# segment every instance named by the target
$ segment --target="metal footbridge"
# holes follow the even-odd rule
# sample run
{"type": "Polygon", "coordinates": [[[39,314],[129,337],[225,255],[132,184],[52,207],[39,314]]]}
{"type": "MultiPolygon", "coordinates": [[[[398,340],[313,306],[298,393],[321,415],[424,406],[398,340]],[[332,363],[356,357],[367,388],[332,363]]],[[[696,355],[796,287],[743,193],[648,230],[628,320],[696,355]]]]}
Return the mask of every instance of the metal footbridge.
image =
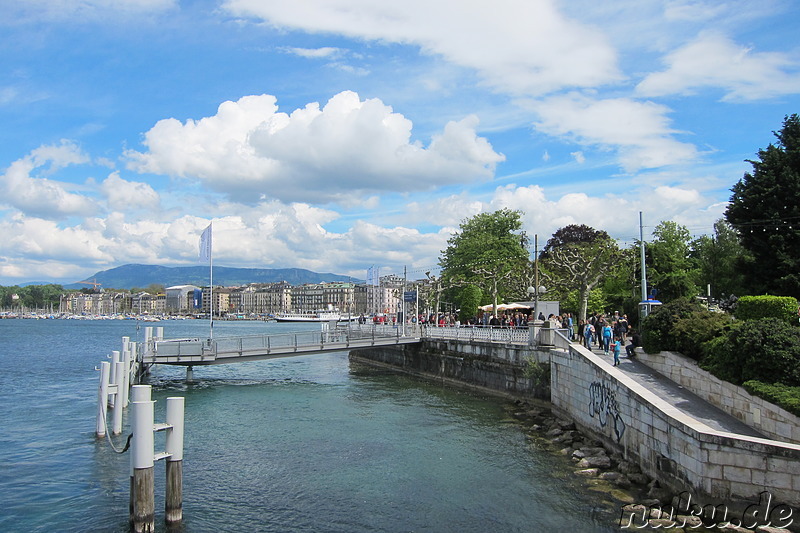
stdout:
{"type": "Polygon", "coordinates": [[[401,327],[352,325],[345,328],[325,327],[318,331],[303,331],[279,334],[225,337],[210,339],[194,338],[166,339],[146,335],[146,340],[140,358],[145,367],[157,364],[190,366],[211,365],[261,360],[371,347],[408,344],[420,341],[419,334],[407,334],[401,327]]]}

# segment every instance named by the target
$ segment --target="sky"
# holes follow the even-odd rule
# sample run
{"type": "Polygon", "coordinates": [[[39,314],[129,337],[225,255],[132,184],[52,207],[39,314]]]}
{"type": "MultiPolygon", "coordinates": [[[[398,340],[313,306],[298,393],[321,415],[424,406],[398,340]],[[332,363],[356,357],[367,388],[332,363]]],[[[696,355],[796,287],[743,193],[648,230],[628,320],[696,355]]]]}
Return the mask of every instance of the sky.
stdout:
{"type": "Polygon", "coordinates": [[[731,1],[679,0],[406,0],[400,3],[359,0],[0,0],[0,286],[39,281],[70,283],[123,264],[199,265],[199,235],[212,223],[214,266],[306,269],[364,278],[369,267],[415,279],[437,270],[438,258],[460,223],[477,214],[507,208],[521,211],[524,232],[542,246],[559,227],[581,223],[607,232],[627,248],[639,237],[640,212],[646,241],[659,222],[671,220],[687,227],[694,236],[712,235],[714,222],[722,217],[733,186],[750,169],[758,151],[773,143],[786,115],[800,112],[800,8],[794,0],[731,1]]]}

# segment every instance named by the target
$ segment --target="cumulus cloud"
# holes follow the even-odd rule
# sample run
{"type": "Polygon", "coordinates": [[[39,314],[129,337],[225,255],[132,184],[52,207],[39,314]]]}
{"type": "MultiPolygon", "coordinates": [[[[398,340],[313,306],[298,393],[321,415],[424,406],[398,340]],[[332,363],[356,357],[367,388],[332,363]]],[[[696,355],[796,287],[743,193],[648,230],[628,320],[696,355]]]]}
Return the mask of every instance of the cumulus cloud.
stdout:
{"type": "Polygon", "coordinates": [[[650,97],[677,94],[687,95],[704,88],[715,87],[725,92],[724,100],[756,100],[800,92],[800,62],[788,54],[780,52],[755,52],[750,48],[738,45],[727,37],[715,32],[705,32],[691,42],[667,55],[664,59],[667,69],[648,75],[637,85],[638,94],[650,97]]]}
{"type": "Polygon", "coordinates": [[[644,168],[655,168],[667,165],[691,162],[699,156],[693,145],[675,140],[672,136],[677,132],[670,128],[667,116],[669,108],[649,102],[641,102],[627,98],[605,99],[599,100],[575,93],[565,95],[556,96],[531,104],[539,119],[535,124],[538,130],[548,134],[572,139],[576,143],[618,150],[622,167],[630,173],[644,168]]]}
{"type": "Polygon", "coordinates": [[[113,210],[128,209],[136,209],[140,208],[144,209],[155,210],[159,208],[160,200],[158,193],[149,185],[145,183],[128,181],[120,177],[118,172],[113,172],[100,184],[100,190],[106,198],[109,208],[113,210]]]}
{"type": "Polygon", "coordinates": [[[8,168],[0,181],[0,201],[28,215],[49,219],[57,219],[73,215],[89,215],[98,210],[95,202],[82,195],[68,192],[67,184],[42,177],[69,165],[78,164],[88,161],[88,157],[73,143],[63,141],[58,145],[48,145],[39,147],[26,156],[12,163],[8,168]]]}
{"type": "Polygon", "coordinates": [[[361,100],[356,93],[345,91],[331,98],[323,108],[314,102],[289,114],[277,112],[276,98],[268,95],[250,96],[220,105],[216,115],[183,123],[173,119],[159,121],[145,136],[146,152],[127,151],[128,167],[137,171],[196,178],[240,201],[250,203],[271,198],[286,201],[326,202],[335,201],[349,202],[352,195],[366,195],[384,191],[408,191],[491,178],[496,162],[504,160],[504,156],[495,152],[487,140],[477,135],[477,118],[473,116],[446,125],[442,133],[434,136],[426,148],[420,141],[412,141],[412,122],[377,99],[361,100]]]}
{"type": "Polygon", "coordinates": [[[522,2],[515,0],[500,0],[493,2],[461,2],[456,10],[450,1],[409,0],[401,3],[377,2],[370,0],[309,0],[302,2],[284,2],[256,0],[226,0],[222,7],[236,16],[259,19],[276,26],[315,32],[331,32],[362,39],[416,45],[427,53],[439,55],[450,62],[477,71],[487,85],[512,94],[543,94],[566,87],[591,87],[621,80],[615,51],[604,34],[597,28],[565,16],[553,0],[522,2]]]}

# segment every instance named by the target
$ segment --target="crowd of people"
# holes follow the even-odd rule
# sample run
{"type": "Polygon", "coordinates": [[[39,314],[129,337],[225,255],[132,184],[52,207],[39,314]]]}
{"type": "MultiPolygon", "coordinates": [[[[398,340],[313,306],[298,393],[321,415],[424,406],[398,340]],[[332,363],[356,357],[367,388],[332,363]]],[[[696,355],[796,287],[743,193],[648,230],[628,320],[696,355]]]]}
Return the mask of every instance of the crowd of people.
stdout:
{"type": "MultiPolygon", "coordinates": [[[[619,365],[619,355],[624,347],[629,358],[634,356],[636,347],[640,346],[640,335],[630,326],[627,315],[616,312],[609,315],[602,313],[591,314],[586,320],[580,319],[576,325],[571,312],[560,315],[550,314],[547,318],[540,312],[538,319],[549,321],[552,328],[564,330],[571,341],[578,341],[591,351],[595,346],[607,355],[614,354],[614,365],[619,365]]],[[[411,317],[410,323],[436,325],[440,327],[451,326],[467,326],[478,327],[527,328],[533,314],[520,311],[502,312],[497,315],[482,311],[463,323],[455,313],[421,314],[411,317]]]]}
{"type": "Polygon", "coordinates": [[[615,366],[619,365],[619,357],[622,347],[625,347],[628,357],[633,357],[635,353],[635,348],[640,345],[640,338],[638,333],[630,326],[627,315],[616,312],[608,317],[604,314],[596,314],[591,316],[586,320],[581,320],[578,326],[577,336],[582,345],[592,350],[594,343],[607,355],[613,353],[615,366]]]}

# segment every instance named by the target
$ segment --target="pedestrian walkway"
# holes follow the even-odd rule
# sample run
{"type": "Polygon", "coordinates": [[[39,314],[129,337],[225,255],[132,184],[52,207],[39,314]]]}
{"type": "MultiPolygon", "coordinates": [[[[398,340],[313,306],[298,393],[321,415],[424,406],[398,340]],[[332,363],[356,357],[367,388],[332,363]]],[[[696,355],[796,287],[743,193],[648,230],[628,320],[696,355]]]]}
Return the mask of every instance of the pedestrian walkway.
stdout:
{"type": "MultiPolygon", "coordinates": [[[[753,437],[768,438],[749,426],[652,369],[634,358],[627,357],[624,353],[620,357],[620,365],[614,368],[647,389],[689,417],[715,430],[753,437]]],[[[595,345],[592,348],[593,353],[613,363],[613,352],[606,356],[601,348],[595,345]]]]}

